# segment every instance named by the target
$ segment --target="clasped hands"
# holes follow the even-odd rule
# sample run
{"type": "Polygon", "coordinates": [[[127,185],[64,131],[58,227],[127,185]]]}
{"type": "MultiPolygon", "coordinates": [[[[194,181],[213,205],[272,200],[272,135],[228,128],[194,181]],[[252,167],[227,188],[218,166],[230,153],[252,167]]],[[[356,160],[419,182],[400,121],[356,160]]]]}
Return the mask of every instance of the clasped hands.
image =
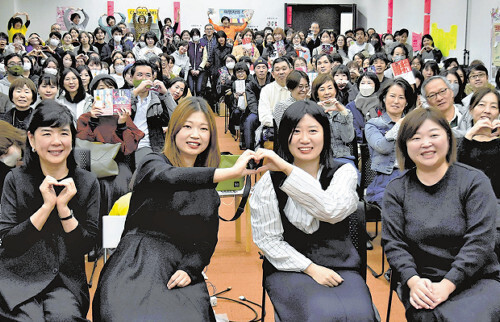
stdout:
{"type": "Polygon", "coordinates": [[[447,300],[450,294],[455,290],[456,286],[451,281],[444,279],[437,283],[435,283],[426,278],[421,278],[418,276],[414,276],[408,280],[407,284],[410,289],[410,304],[417,309],[433,309],[447,300]]]}

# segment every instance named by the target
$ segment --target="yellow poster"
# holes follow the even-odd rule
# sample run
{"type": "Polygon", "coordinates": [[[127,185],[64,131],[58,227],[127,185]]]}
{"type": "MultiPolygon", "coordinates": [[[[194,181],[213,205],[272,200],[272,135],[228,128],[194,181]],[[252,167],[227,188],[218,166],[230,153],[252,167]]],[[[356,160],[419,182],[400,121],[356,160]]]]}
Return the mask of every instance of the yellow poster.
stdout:
{"type": "Polygon", "coordinates": [[[140,9],[128,9],[127,12],[127,21],[128,23],[132,23],[132,19],[134,12],[136,12],[138,18],[140,15],[144,15],[146,18],[147,20],[147,16],[148,10],[151,14],[153,19],[152,23],[157,23],[158,17],[158,10],[156,9],[150,9],[147,10],[143,8],[138,8],[140,9]]]}
{"type": "Polygon", "coordinates": [[[435,47],[441,50],[443,56],[449,56],[449,50],[456,50],[457,40],[457,35],[458,25],[450,25],[450,31],[446,32],[444,29],[438,28],[437,23],[433,23],[431,26],[431,33],[430,33],[433,38],[435,47]]]}

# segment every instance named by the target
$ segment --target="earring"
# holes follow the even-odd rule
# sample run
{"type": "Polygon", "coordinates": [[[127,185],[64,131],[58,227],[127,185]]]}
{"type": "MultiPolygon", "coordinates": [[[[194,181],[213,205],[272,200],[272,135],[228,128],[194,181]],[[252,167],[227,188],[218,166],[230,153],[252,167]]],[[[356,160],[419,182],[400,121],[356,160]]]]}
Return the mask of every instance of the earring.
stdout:
{"type": "Polygon", "coordinates": [[[32,152],[36,152],[35,148],[34,147],[30,148],[32,149],[32,152]]]}

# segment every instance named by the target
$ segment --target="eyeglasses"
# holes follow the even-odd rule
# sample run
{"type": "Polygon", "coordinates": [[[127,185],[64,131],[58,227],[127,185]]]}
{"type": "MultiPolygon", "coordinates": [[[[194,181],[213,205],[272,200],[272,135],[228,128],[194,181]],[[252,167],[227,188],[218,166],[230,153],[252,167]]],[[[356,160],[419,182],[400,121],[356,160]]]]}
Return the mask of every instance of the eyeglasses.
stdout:
{"type": "Polygon", "coordinates": [[[475,75],[470,75],[469,78],[471,80],[473,80],[486,77],[486,73],[482,72],[483,73],[473,74],[475,75]]]}
{"type": "Polygon", "coordinates": [[[23,66],[23,62],[19,62],[17,63],[11,62],[13,63],[8,63],[7,67],[8,65],[8,67],[19,66],[23,66]]]}
{"type": "Polygon", "coordinates": [[[431,94],[426,96],[427,99],[430,100],[434,100],[436,99],[438,95],[442,97],[444,97],[445,93],[447,92],[448,88],[444,88],[440,90],[436,93],[431,94]]]}
{"type": "Polygon", "coordinates": [[[303,90],[308,89],[311,87],[308,85],[300,85],[298,86],[299,90],[303,90]]]}

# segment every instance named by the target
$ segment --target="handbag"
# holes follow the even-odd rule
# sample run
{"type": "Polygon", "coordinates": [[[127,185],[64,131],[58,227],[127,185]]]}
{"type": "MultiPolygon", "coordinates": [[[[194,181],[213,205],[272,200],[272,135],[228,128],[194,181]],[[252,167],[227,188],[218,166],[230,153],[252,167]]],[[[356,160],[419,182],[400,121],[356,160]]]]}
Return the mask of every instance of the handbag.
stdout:
{"type": "Polygon", "coordinates": [[[91,166],[90,164],[91,171],[99,178],[101,178],[118,175],[119,172],[118,165],[114,159],[121,147],[121,143],[109,143],[93,142],[76,138],[76,147],[90,150],[91,166]]]}

